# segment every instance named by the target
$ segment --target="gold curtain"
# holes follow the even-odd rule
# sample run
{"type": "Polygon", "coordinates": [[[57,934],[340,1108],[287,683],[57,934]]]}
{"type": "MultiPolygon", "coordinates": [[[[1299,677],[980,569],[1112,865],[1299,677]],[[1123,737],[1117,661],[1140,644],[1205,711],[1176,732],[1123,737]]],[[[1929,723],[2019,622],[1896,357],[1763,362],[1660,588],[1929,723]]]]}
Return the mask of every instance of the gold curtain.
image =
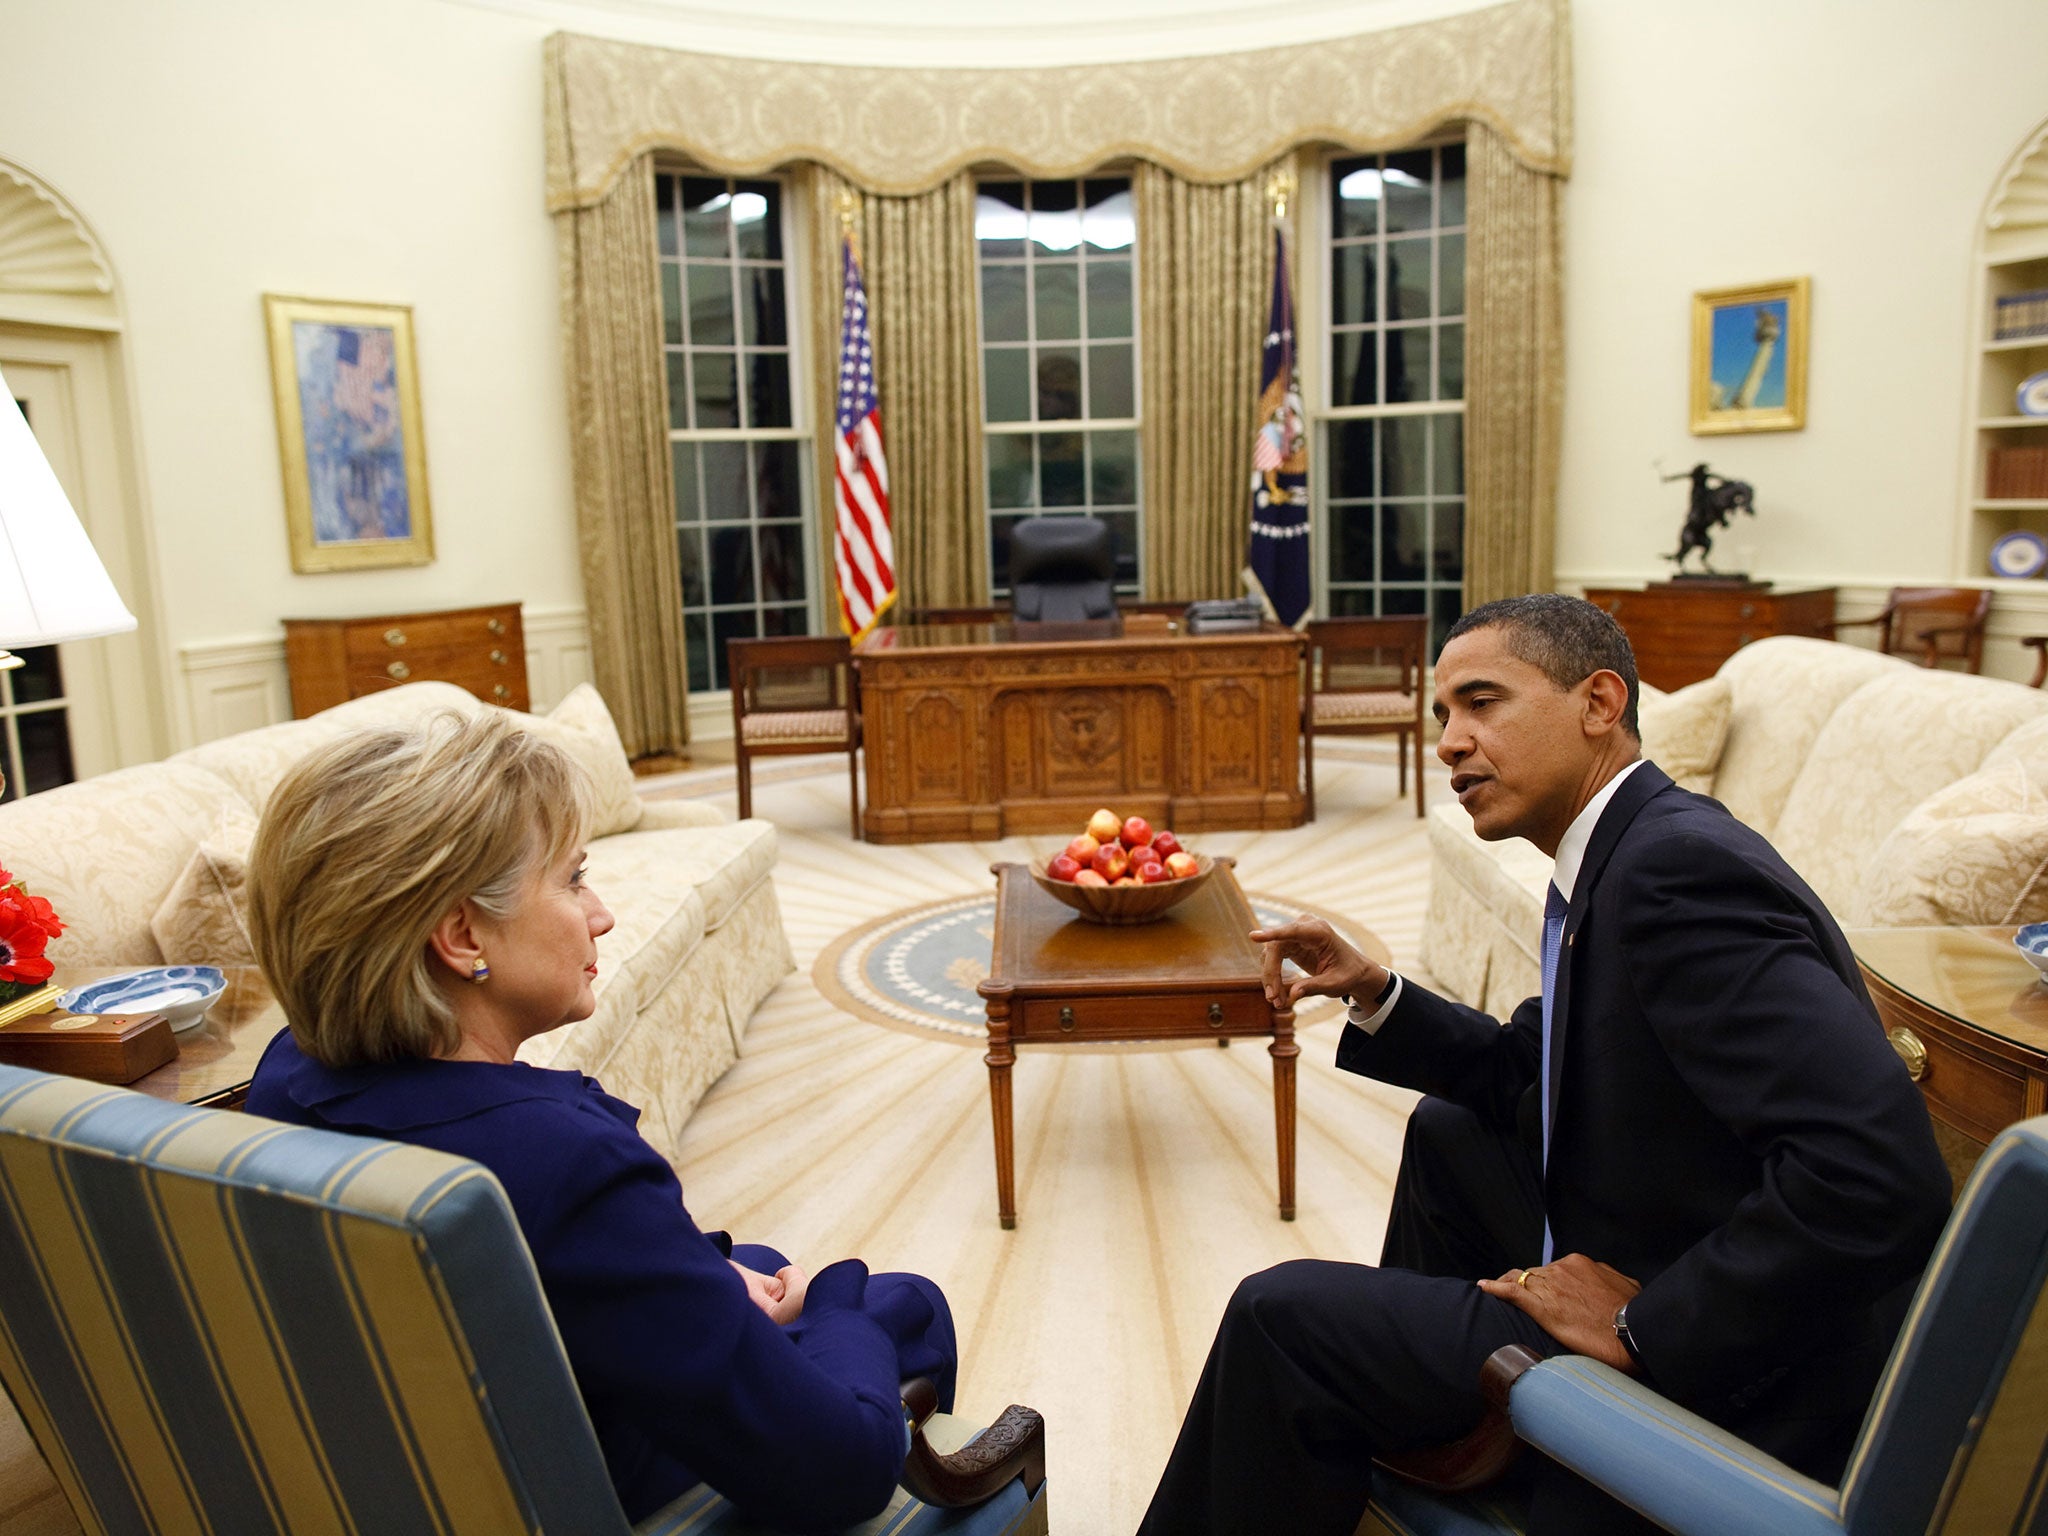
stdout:
{"type": "Polygon", "coordinates": [[[688,741],[687,673],[676,546],[658,271],[652,155],[642,155],[600,202],[556,215],[576,503],[594,682],[607,703],[629,756],[680,752],[688,741]]]}
{"type": "Polygon", "coordinates": [[[813,251],[811,280],[821,563],[828,622],[836,622],[836,588],[832,565],[836,381],[843,299],[840,199],[849,194],[868,301],[888,468],[900,611],[913,607],[978,605],[988,602],[987,538],[982,511],[984,466],[972,175],[960,173],[920,196],[894,197],[866,192],[821,165],[804,167],[813,251]]]}
{"type": "Polygon", "coordinates": [[[1214,186],[1194,183],[1159,165],[1141,161],[1134,171],[1139,267],[1145,596],[1153,601],[1183,601],[1236,595],[1247,556],[1253,416],[1272,279],[1272,219],[1265,189],[1275,172],[1293,170],[1292,155],[1271,162],[1244,179],[1214,186]]]}
{"type": "Polygon", "coordinates": [[[1552,589],[1563,384],[1561,239],[1558,177],[1526,167],[1493,129],[1473,122],[1466,137],[1468,166],[1465,602],[1467,608],[1498,598],[1552,589]]]}

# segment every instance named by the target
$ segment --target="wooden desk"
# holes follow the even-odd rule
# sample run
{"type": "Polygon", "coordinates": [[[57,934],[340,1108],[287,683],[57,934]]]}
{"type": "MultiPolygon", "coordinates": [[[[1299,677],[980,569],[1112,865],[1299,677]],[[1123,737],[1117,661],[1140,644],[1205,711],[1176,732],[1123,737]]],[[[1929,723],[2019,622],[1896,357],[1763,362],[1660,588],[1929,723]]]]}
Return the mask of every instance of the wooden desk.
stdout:
{"type": "Polygon", "coordinates": [[[2008,1125],[2048,1110],[2048,988],[2012,944],[2013,928],[1936,928],[1857,929],[1848,934],[1891,1042],[1920,1086],[1958,1189],[1987,1143],[2008,1125]]]}
{"type": "MultiPolygon", "coordinates": [[[[977,989],[987,1002],[991,1112],[995,1146],[999,1221],[1005,1230],[1015,1227],[1014,1138],[1010,1075],[1018,1047],[1112,1041],[1147,1041],[1270,1036],[1274,1086],[1279,1215],[1294,1220],[1296,1120],[1294,1014],[1269,1007],[1263,991],[1260,950],[1246,936],[1256,924],[1228,859],[1220,859],[1207,885],[1153,923],[1118,928],[1087,922],[1040,890],[1022,864],[996,864],[997,896],[991,974],[977,989]]],[[[1367,951],[1383,964],[1390,956],[1372,939],[1367,951]]]]}
{"type": "Polygon", "coordinates": [[[1591,588],[1584,597],[1614,615],[1630,639],[1642,680],[1662,690],[1675,690],[1709,677],[1738,649],[1756,639],[1776,635],[1828,637],[1824,627],[1834,621],[1836,588],[1778,590],[1764,583],[1736,586],[1665,582],[1638,589],[1591,588]]]}
{"type": "MultiPolygon", "coordinates": [[[[127,1086],[165,1100],[223,1108],[239,1108],[264,1050],[286,1021],[257,966],[223,967],[228,987],[200,1025],[177,1034],[178,1057],[127,1086]]],[[[68,989],[99,980],[132,973],[145,967],[59,966],[51,980],[68,989]]]]}
{"type": "Polygon", "coordinates": [[[1079,830],[1100,806],[1180,831],[1287,828],[1302,824],[1299,707],[1302,638],[1287,628],[1199,637],[1114,621],[1066,625],[966,624],[879,628],[855,648],[867,765],[866,838],[881,843],[996,838],[1017,833],[1079,830]]]}

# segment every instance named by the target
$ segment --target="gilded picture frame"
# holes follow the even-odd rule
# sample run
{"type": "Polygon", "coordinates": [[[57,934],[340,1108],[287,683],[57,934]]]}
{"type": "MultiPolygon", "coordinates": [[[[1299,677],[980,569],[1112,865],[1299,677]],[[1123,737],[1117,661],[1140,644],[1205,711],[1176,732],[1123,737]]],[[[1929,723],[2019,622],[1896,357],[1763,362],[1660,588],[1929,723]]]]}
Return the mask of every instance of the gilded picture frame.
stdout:
{"type": "Polygon", "coordinates": [[[1811,280],[1800,277],[1778,282],[1699,292],[1693,297],[1690,405],[1690,430],[1694,435],[1799,430],[1805,426],[1811,280]]]}
{"type": "Polygon", "coordinates": [[[338,302],[265,294],[264,300],[293,570],[308,573],[427,564],[435,558],[411,310],[403,305],[338,302]]]}

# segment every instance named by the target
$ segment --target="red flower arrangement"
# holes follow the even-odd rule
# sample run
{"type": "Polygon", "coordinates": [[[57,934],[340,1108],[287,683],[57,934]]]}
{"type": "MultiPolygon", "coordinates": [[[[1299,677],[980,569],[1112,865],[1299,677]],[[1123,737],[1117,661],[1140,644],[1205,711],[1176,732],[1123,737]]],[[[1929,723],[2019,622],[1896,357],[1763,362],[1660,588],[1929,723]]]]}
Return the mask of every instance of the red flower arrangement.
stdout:
{"type": "Polygon", "coordinates": [[[48,941],[62,934],[64,925],[47,899],[29,894],[22,882],[6,870],[0,868],[0,1001],[47,982],[55,967],[44,954],[48,941]]]}

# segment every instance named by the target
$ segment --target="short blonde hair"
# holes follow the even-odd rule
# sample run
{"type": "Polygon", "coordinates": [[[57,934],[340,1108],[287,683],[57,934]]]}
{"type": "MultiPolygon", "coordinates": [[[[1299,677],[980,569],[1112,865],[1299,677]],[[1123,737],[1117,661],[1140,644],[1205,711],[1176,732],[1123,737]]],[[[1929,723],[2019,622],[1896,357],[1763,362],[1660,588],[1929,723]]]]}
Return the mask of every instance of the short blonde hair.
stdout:
{"type": "Polygon", "coordinates": [[[289,771],[267,802],[250,856],[249,895],[253,948],[303,1052],[329,1066],[343,1067],[448,1054],[460,1043],[452,1009],[437,982],[429,941],[436,923],[467,899],[498,919],[511,915],[532,872],[566,855],[584,836],[588,788],[581,770],[563,752],[495,709],[468,718],[449,710],[407,728],[353,733],[309,753],[289,771]]]}

